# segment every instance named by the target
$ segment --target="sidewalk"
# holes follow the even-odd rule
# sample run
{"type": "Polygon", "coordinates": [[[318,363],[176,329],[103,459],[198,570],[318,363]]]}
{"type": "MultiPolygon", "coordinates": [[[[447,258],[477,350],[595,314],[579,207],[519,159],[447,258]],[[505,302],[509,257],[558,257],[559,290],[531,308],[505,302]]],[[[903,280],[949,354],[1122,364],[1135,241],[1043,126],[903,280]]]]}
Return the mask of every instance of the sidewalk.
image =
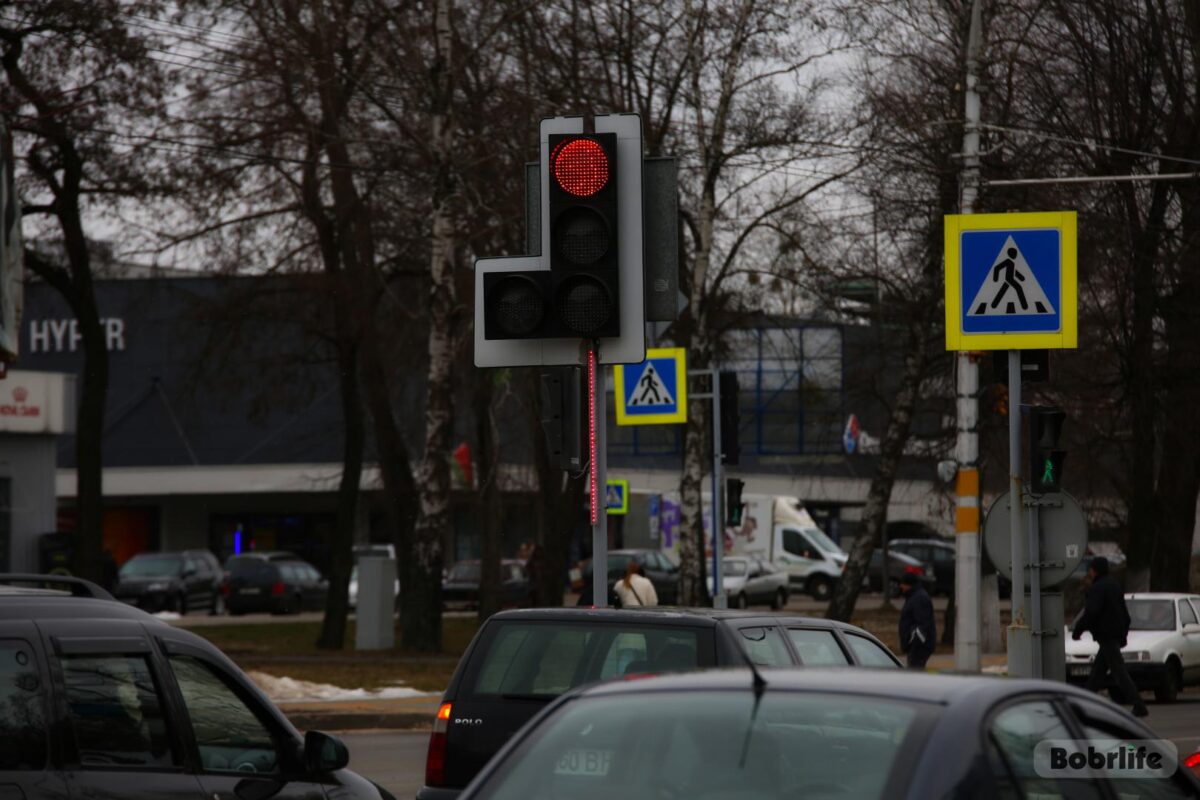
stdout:
{"type": "Polygon", "coordinates": [[[441,700],[440,694],[427,696],[396,699],[313,702],[286,702],[277,704],[291,722],[301,731],[316,730],[427,729],[431,727],[441,700]]]}
{"type": "MultiPolygon", "coordinates": [[[[927,669],[935,671],[950,671],[955,670],[954,655],[950,653],[932,655],[927,664],[927,669]]],[[[982,654],[981,659],[981,666],[985,673],[994,671],[994,668],[1007,666],[1007,655],[1003,653],[997,654],[982,654]]]]}

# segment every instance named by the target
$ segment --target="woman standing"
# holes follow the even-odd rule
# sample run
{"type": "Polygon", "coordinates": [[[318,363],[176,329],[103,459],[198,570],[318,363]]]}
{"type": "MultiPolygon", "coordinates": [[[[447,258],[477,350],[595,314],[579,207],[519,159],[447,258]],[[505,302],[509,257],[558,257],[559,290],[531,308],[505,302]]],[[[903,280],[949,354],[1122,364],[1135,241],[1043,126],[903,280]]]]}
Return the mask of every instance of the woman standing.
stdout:
{"type": "Polygon", "coordinates": [[[627,565],[624,578],[616,583],[614,589],[623,608],[639,606],[658,606],[658,599],[653,583],[639,573],[639,568],[635,560],[630,560],[627,565]]]}

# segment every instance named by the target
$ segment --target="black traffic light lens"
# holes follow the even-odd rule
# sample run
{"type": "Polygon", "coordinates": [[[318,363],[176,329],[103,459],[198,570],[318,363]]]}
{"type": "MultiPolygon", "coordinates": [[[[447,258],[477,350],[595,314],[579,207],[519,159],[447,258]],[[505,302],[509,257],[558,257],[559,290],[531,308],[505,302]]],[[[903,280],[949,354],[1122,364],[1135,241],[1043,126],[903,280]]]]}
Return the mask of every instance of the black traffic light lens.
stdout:
{"type": "Polygon", "coordinates": [[[533,332],[541,323],[545,314],[545,306],[541,287],[528,277],[521,275],[511,275],[498,282],[493,288],[488,298],[488,302],[493,311],[493,318],[503,334],[507,336],[524,336],[533,332]]]}
{"type": "Polygon", "coordinates": [[[612,315],[614,309],[613,300],[605,286],[593,276],[580,274],[569,278],[559,286],[555,300],[556,310],[563,324],[572,331],[581,335],[590,335],[602,329],[612,315]]]}
{"type": "Polygon", "coordinates": [[[572,207],[562,214],[555,228],[557,240],[556,246],[560,254],[572,264],[583,265],[590,265],[601,259],[609,249],[610,241],[608,227],[601,215],[594,210],[586,207],[572,207]]]}

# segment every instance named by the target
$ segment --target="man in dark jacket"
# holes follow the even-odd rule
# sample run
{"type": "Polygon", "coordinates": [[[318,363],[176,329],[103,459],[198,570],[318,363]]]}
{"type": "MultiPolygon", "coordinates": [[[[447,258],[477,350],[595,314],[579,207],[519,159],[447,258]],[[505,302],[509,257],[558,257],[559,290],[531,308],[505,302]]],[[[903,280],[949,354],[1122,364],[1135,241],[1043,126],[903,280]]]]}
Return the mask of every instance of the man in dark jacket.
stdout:
{"type": "Polygon", "coordinates": [[[1085,598],[1085,606],[1074,627],[1072,638],[1079,641],[1083,632],[1089,631],[1099,648],[1092,665],[1087,684],[1089,691],[1098,691],[1105,683],[1109,673],[1125,698],[1132,699],[1134,716],[1145,717],[1148,711],[1126,669],[1121,650],[1125,646],[1130,625],[1130,618],[1120,585],[1109,574],[1109,565],[1105,557],[1095,557],[1090,562],[1088,573],[1091,583],[1085,598]]]}
{"type": "Polygon", "coordinates": [[[900,645],[902,652],[907,654],[907,663],[909,668],[923,670],[934,649],[936,641],[936,626],[932,602],[930,597],[915,575],[906,572],[900,579],[900,589],[906,598],[901,614],[899,623],[900,645]]]}

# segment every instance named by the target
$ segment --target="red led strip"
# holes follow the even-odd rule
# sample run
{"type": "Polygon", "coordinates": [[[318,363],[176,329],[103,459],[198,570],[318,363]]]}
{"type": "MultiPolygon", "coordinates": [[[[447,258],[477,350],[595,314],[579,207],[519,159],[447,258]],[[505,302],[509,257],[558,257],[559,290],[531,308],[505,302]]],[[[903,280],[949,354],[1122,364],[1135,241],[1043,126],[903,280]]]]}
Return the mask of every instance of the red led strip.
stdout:
{"type": "Polygon", "coordinates": [[[596,407],[595,401],[596,393],[596,356],[594,348],[588,348],[588,422],[590,473],[590,523],[595,526],[598,522],[598,497],[597,474],[596,407]]]}
{"type": "Polygon", "coordinates": [[[555,149],[553,157],[553,169],[556,180],[563,190],[575,196],[584,197],[594,195],[606,185],[609,177],[609,165],[607,156],[602,147],[594,139],[573,139],[555,149]]]}

